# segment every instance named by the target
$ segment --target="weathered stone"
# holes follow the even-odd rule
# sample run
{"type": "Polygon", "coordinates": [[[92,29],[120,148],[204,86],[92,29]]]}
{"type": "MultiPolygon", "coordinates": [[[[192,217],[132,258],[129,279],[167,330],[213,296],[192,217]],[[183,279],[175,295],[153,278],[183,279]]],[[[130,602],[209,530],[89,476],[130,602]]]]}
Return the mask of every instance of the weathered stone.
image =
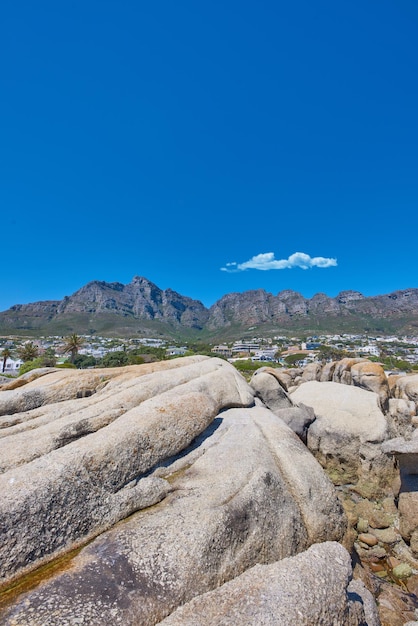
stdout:
{"type": "MultiPolygon", "coordinates": [[[[312,381],[304,384],[291,394],[292,401],[298,404],[302,403],[312,407],[317,418],[308,429],[307,444],[323,466],[332,473],[335,484],[356,483],[362,479],[377,493],[383,490],[389,490],[394,470],[393,464],[381,450],[378,444],[388,437],[387,422],[380,408],[378,396],[374,393],[352,386],[338,384],[334,382],[321,382],[312,381]]],[[[372,496],[373,491],[367,495],[372,496]]]]}
{"type": "Polygon", "coordinates": [[[260,398],[266,406],[274,412],[280,409],[292,407],[293,404],[276,374],[274,368],[265,368],[263,367],[255,371],[250,382],[251,387],[254,389],[256,396],[260,398]]]}
{"type": "MultiPolygon", "coordinates": [[[[399,463],[400,479],[400,486],[398,503],[398,507],[400,518],[400,531],[403,537],[406,541],[410,541],[413,533],[418,531],[418,439],[414,438],[408,441],[403,438],[396,438],[383,443],[382,450],[389,455],[394,455],[399,463]]],[[[418,553],[413,552],[416,557],[418,553]]]]}
{"type": "MultiPolygon", "coordinates": [[[[408,585],[408,589],[411,594],[414,594],[415,597],[418,598],[418,573],[415,573],[411,575],[411,576],[408,580],[407,587],[408,585]]],[[[415,571],[418,569],[414,567],[415,571]]],[[[417,612],[417,616],[418,618],[418,614],[417,612]]]]}
{"type": "Polygon", "coordinates": [[[309,426],[315,419],[313,409],[302,404],[299,406],[294,405],[288,394],[284,389],[276,374],[277,369],[265,367],[257,370],[253,375],[251,379],[250,384],[258,398],[290,427],[301,439],[305,444],[307,439],[307,431],[309,426]]]}
{"type": "Polygon", "coordinates": [[[365,624],[368,626],[381,626],[378,610],[375,599],[371,592],[367,588],[363,582],[359,580],[352,580],[350,583],[348,588],[349,594],[359,596],[363,604],[365,619],[365,624]]]}
{"type": "Polygon", "coordinates": [[[390,398],[389,401],[389,414],[392,419],[394,426],[394,436],[403,436],[409,437],[412,433],[414,427],[413,422],[413,417],[415,414],[415,405],[412,401],[408,401],[404,399],[390,398]]]}
{"type": "Polygon", "coordinates": [[[371,571],[376,573],[379,572],[385,572],[386,574],[386,570],[382,562],[373,562],[373,561],[368,563],[368,567],[369,567],[371,571]]]}
{"type": "MultiPolygon", "coordinates": [[[[62,447],[50,450],[50,444],[45,448],[45,439],[41,437],[38,443],[35,430],[30,431],[26,452],[19,449],[16,453],[21,464],[6,471],[0,476],[0,517],[2,521],[2,540],[0,544],[1,582],[13,577],[22,569],[31,568],[86,539],[95,535],[144,506],[148,506],[167,495],[167,484],[158,483],[159,487],[150,501],[148,484],[144,492],[143,483],[131,484],[157,464],[182,450],[209,425],[221,410],[230,406],[250,406],[253,402],[252,391],[233,366],[220,359],[197,358],[183,362],[186,372],[181,373],[181,360],[176,366],[176,374],[170,367],[164,375],[161,365],[154,374],[158,381],[157,389],[164,390],[150,398],[147,389],[153,382],[143,374],[150,366],[131,366],[139,369],[139,376],[132,378],[130,368],[128,385],[136,399],[135,406],[119,404],[122,411],[115,419],[97,430],[75,440],[72,436],[61,437],[62,447]],[[145,400],[140,402],[142,384],[145,400]],[[48,454],[39,454],[38,445],[44,446],[41,451],[48,454]]],[[[93,408],[102,395],[98,391],[94,396],[74,401],[93,408]]],[[[106,385],[102,390],[105,396],[117,394],[118,384],[116,376],[110,388],[106,385]]],[[[119,368],[120,384],[125,386],[124,368],[119,368]]],[[[0,440],[4,445],[8,439],[13,450],[14,437],[10,436],[0,440]]],[[[62,418],[62,406],[59,402],[57,406],[58,415],[62,418]]],[[[57,422],[52,421],[51,427],[55,437],[57,422]]],[[[102,415],[106,410],[106,403],[99,408],[102,415]]],[[[116,408],[109,399],[111,412],[116,408]]],[[[7,454],[7,464],[12,462],[11,456],[7,454]]]]}
{"type": "Polygon", "coordinates": [[[390,394],[391,397],[394,397],[394,388],[397,382],[401,375],[397,374],[393,374],[389,373],[387,376],[390,394]]]}
{"type": "Polygon", "coordinates": [[[395,515],[395,517],[398,513],[398,510],[393,496],[389,496],[385,498],[380,503],[383,510],[390,515],[395,515]]]}
{"type": "Polygon", "coordinates": [[[367,533],[369,528],[368,520],[361,518],[359,518],[357,524],[357,531],[360,533],[367,533]]]}
{"type": "Polygon", "coordinates": [[[387,411],[389,404],[389,387],[385,372],[380,364],[367,361],[353,364],[351,368],[352,383],[353,385],[375,393],[379,396],[380,404],[383,411],[387,411]]]}
{"type": "Polygon", "coordinates": [[[418,402],[418,374],[409,374],[411,375],[399,376],[395,383],[392,391],[392,395],[396,398],[400,398],[404,399],[408,401],[413,401],[416,407],[415,414],[417,414],[418,402]]]}
{"type": "Polygon", "coordinates": [[[387,554],[386,550],[382,547],[378,545],[371,547],[366,544],[362,544],[359,542],[355,542],[354,545],[356,551],[360,558],[367,562],[372,561],[378,560],[386,558],[387,554]]]}
{"type": "Polygon", "coordinates": [[[406,563],[402,563],[393,568],[392,572],[394,576],[400,579],[407,578],[412,575],[412,569],[410,565],[406,563]]]}
{"type": "Polygon", "coordinates": [[[368,546],[374,546],[378,544],[378,540],[376,536],[374,534],[368,533],[360,533],[358,536],[358,541],[363,543],[367,545],[368,546]]]}
{"type": "Polygon", "coordinates": [[[364,359],[347,357],[337,361],[334,371],[332,381],[335,382],[350,385],[352,384],[352,379],[351,370],[352,366],[358,363],[363,362],[368,362],[364,359]]]}
{"type": "Polygon", "coordinates": [[[292,624],[303,626],[318,624],[325,626],[354,626],[366,623],[375,626],[379,624],[375,602],[361,583],[349,583],[351,576],[351,567],[348,553],[338,544],[325,543],[313,546],[300,555],[269,565],[258,565],[217,589],[198,597],[175,611],[172,615],[161,622],[161,626],[213,626],[214,624],[226,626],[238,625],[247,626],[254,624],[266,626],[288,626],[292,624]]]}
{"type": "Polygon", "coordinates": [[[62,371],[62,369],[56,368],[46,367],[41,368],[37,368],[26,373],[16,378],[11,379],[7,379],[7,386],[2,386],[2,391],[7,390],[11,390],[16,389],[45,375],[53,372],[57,372],[62,371]]]}
{"type": "Polygon", "coordinates": [[[302,376],[302,382],[306,382],[314,380],[319,381],[321,375],[322,367],[320,363],[315,361],[315,362],[307,364],[304,368],[302,376]]]}
{"type": "Polygon", "coordinates": [[[337,362],[336,361],[326,362],[323,366],[321,371],[320,378],[319,377],[320,382],[332,381],[333,377],[333,376],[337,362]]]}
{"type": "MultiPolygon", "coordinates": [[[[87,379],[84,371],[64,370],[72,372],[72,392],[78,399],[56,401],[57,394],[61,392],[62,384],[66,379],[46,378],[41,381],[49,382],[49,390],[58,388],[51,403],[33,410],[1,417],[0,442],[0,471],[5,471],[46,454],[55,449],[60,448],[97,431],[124,416],[128,411],[137,407],[143,402],[207,374],[217,371],[221,367],[219,359],[197,358],[193,357],[148,365],[134,366],[123,368],[112,368],[108,377],[96,376],[100,383],[94,398],[84,397],[78,391],[85,389],[87,379]],[[163,363],[167,363],[167,367],[163,368],[163,363]]],[[[239,383],[244,390],[243,381],[230,371],[239,383]]],[[[249,395],[243,404],[251,402],[249,395]]],[[[252,390],[245,386],[247,394],[252,390]]]]}
{"type": "MultiPolygon", "coordinates": [[[[341,507],[332,485],[317,462],[293,432],[268,409],[254,407],[247,409],[229,409],[199,438],[189,453],[155,470],[147,478],[170,483],[170,493],[158,504],[135,514],[123,523],[102,534],[75,556],[65,571],[23,595],[0,614],[0,622],[6,626],[28,626],[72,624],[75,617],[90,625],[139,624],[145,626],[157,623],[177,607],[233,578],[258,563],[270,563],[305,550],[314,543],[341,539],[345,530],[345,522],[341,507]]],[[[31,516],[26,516],[26,525],[20,532],[29,532],[32,522],[31,516]]],[[[327,555],[326,559],[332,571],[337,565],[327,555]]]]}
{"type": "Polygon", "coordinates": [[[407,622],[415,619],[416,615],[415,611],[417,607],[416,599],[401,588],[386,581],[381,581],[380,586],[380,591],[377,598],[379,610],[379,614],[382,625],[387,626],[404,626],[407,622]]]}
{"type": "Polygon", "coordinates": [[[390,527],[394,520],[395,516],[387,513],[384,509],[375,504],[365,499],[363,499],[355,504],[355,509],[358,516],[368,521],[370,529],[384,529],[390,527]]]}
{"type": "MultiPolygon", "coordinates": [[[[27,373],[12,382],[6,390],[3,385],[0,391],[0,416],[10,416],[16,413],[26,412],[39,407],[68,400],[78,398],[81,390],[90,389],[91,394],[115,377],[120,380],[122,373],[121,368],[108,368],[88,370],[59,369],[55,368],[41,368],[27,373]]],[[[163,361],[150,364],[127,366],[123,368],[123,376],[135,378],[156,372],[182,368],[186,365],[208,360],[208,357],[194,356],[168,361],[163,361]]],[[[3,419],[0,423],[3,427],[3,419]]]]}
{"type": "Polygon", "coordinates": [[[293,384],[293,380],[292,376],[289,372],[289,370],[276,368],[268,368],[270,369],[274,369],[274,375],[275,377],[279,382],[285,391],[288,391],[289,389],[293,384]]]}
{"type": "Polygon", "coordinates": [[[410,541],[410,548],[414,556],[418,558],[418,529],[414,529],[411,534],[410,541]]]}
{"type": "Polygon", "coordinates": [[[343,436],[347,434],[360,440],[360,442],[380,442],[384,440],[387,433],[387,426],[386,421],[379,407],[377,395],[355,387],[342,386],[332,382],[326,383],[312,381],[300,386],[290,397],[293,402],[302,402],[314,408],[317,420],[311,428],[327,427],[343,436]]]}
{"type": "MultiPolygon", "coordinates": [[[[290,377],[294,384],[298,381],[300,382],[301,378],[303,374],[303,368],[292,368],[285,370],[286,374],[290,377]]],[[[280,375],[281,370],[278,370],[278,371],[280,375]]]]}
{"type": "Polygon", "coordinates": [[[17,379],[14,384],[15,388],[6,389],[2,387],[0,393],[0,416],[6,415],[10,416],[16,413],[28,411],[44,405],[70,399],[76,399],[80,388],[86,388],[95,389],[103,380],[112,378],[112,372],[105,373],[101,370],[86,370],[80,371],[69,369],[44,368],[41,372],[37,371],[27,373],[33,375],[25,379],[17,379]]]}
{"type": "Polygon", "coordinates": [[[400,541],[401,537],[399,531],[392,527],[391,527],[381,529],[377,528],[373,528],[370,532],[376,537],[379,542],[386,544],[394,544],[400,541]]]}
{"type": "MultiPolygon", "coordinates": [[[[418,493],[414,491],[401,491],[399,495],[398,510],[399,508],[400,523],[399,528],[403,538],[410,543],[413,534],[418,530],[418,493]]],[[[418,554],[414,555],[418,557],[418,554]]]]}
{"type": "Polygon", "coordinates": [[[309,426],[311,425],[316,418],[312,408],[306,406],[301,403],[299,406],[295,406],[274,411],[275,415],[279,417],[297,434],[302,441],[306,444],[307,440],[307,434],[309,426]]]}

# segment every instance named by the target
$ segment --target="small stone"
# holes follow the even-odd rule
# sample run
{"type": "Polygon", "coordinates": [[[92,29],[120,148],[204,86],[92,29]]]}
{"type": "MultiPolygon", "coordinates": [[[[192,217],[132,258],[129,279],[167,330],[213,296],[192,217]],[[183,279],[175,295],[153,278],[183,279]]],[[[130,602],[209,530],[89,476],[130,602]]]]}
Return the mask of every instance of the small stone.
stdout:
{"type": "Polygon", "coordinates": [[[377,572],[385,571],[385,569],[381,562],[370,562],[369,565],[370,569],[374,572],[376,573],[377,572]]]}
{"type": "Polygon", "coordinates": [[[368,560],[377,561],[381,559],[383,559],[387,557],[387,553],[385,549],[380,546],[372,546],[374,547],[370,548],[367,554],[368,558],[368,560]]]}
{"type": "MultiPolygon", "coordinates": [[[[418,574],[413,574],[408,580],[408,589],[410,594],[414,594],[414,596],[418,597],[418,574]]],[[[417,608],[417,619],[418,617],[418,606],[417,608]]]]}
{"type": "Polygon", "coordinates": [[[386,550],[378,545],[370,547],[365,544],[361,545],[359,542],[355,542],[354,547],[360,559],[368,563],[382,559],[387,556],[386,550]]]}
{"type": "Polygon", "coordinates": [[[369,556],[372,558],[377,559],[381,559],[385,558],[387,555],[386,549],[377,545],[370,548],[369,552],[369,556]]]}
{"type": "Polygon", "coordinates": [[[363,518],[359,518],[357,524],[357,531],[360,533],[367,533],[369,529],[368,520],[367,520],[363,518]]]}
{"type": "Polygon", "coordinates": [[[358,537],[359,542],[361,542],[367,545],[368,546],[372,547],[378,544],[378,540],[377,537],[370,533],[360,533],[358,537]]]}
{"type": "Polygon", "coordinates": [[[371,532],[380,542],[388,544],[393,544],[398,543],[401,539],[400,534],[392,527],[384,529],[373,529],[371,532]]]}
{"type": "Polygon", "coordinates": [[[416,559],[418,556],[418,528],[413,531],[413,532],[411,536],[410,543],[410,547],[413,554],[416,559]]]}
{"type": "Polygon", "coordinates": [[[389,556],[387,559],[387,563],[389,567],[389,568],[393,570],[396,567],[401,564],[401,561],[395,557],[393,556],[389,556]]]}
{"type": "Polygon", "coordinates": [[[390,527],[394,520],[394,517],[385,513],[386,512],[380,511],[382,512],[376,512],[371,520],[369,520],[369,525],[373,528],[381,529],[390,527]]]}
{"type": "Polygon", "coordinates": [[[398,511],[393,497],[387,497],[382,500],[382,507],[385,512],[391,515],[397,515],[398,511]]]}
{"type": "Polygon", "coordinates": [[[369,528],[388,528],[393,523],[395,516],[387,513],[379,507],[379,505],[374,504],[368,500],[362,500],[356,504],[356,509],[359,519],[363,518],[368,520],[369,528]]]}
{"type": "Polygon", "coordinates": [[[412,575],[412,569],[410,565],[406,563],[401,563],[401,564],[397,566],[392,570],[392,574],[396,577],[400,579],[406,578],[412,575]]]}
{"type": "Polygon", "coordinates": [[[386,578],[388,575],[386,571],[385,570],[381,570],[376,572],[375,575],[380,578],[386,578]]]}

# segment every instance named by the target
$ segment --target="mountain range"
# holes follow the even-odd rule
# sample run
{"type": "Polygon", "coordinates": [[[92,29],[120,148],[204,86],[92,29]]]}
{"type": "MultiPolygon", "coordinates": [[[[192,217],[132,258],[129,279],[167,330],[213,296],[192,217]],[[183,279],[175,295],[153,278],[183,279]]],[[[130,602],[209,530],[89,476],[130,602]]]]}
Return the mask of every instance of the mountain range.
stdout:
{"type": "Polygon", "coordinates": [[[390,294],[367,297],[356,291],[343,291],[333,298],[319,292],[309,299],[292,290],[281,291],[276,296],[261,289],[225,295],[208,309],[199,301],[179,294],[171,289],[162,290],[144,277],[135,276],[131,282],[125,285],[117,282],[91,281],[72,295],[57,300],[15,305],[0,314],[0,333],[20,335],[63,335],[75,332],[79,334],[98,334],[110,336],[158,336],[177,339],[225,340],[249,336],[297,333],[340,332],[360,332],[364,333],[418,335],[418,289],[414,288],[396,291],[390,294]]]}

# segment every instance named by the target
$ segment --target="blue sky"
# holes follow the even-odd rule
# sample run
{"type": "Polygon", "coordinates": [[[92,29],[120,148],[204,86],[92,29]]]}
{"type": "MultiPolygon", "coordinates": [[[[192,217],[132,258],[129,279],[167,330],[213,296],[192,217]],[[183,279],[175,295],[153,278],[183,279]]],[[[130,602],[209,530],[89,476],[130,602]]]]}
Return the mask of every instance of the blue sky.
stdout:
{"type": "Polygon", "coordinates": [[[0,223],[2,246],[0,281],[0,311],[14,304],[65,297],[93,279],[129,283],[135,274],[211,305],[225,293],[261,288],[273,293],[290,288],[310,297],[320,291],[334,297],[340,290],[353,289],[370,296],[418,286],[416,241],[418,222],[418,4],[413,0],[296,0],[292,2],[231,0],[193,1],[81,0],[3,0],[0,12],[0,223]]]}

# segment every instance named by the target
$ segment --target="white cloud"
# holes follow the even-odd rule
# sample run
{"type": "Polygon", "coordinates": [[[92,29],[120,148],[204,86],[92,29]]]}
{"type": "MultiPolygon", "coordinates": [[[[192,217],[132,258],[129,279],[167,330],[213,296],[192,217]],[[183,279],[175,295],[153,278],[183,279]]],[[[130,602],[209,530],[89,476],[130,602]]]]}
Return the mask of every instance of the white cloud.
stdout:
{"type": "Polygon", "coordinates": [[[308,269],[313,267],[326,268],[338,265],[336,258],[315,257],[311,258],[308,254],[301,252],[297,252],[289,256],[289,258],[278,260],[274,258],[274,253],[269,252],[258,254],[247,261],[242,263],[231,262],[226,264],[226,266],[221,268],[221,271],[230,272],[237,272],[249,269],[265,270],[274,270],[291,269],[297,267],[304,269],[308,269]]]}

